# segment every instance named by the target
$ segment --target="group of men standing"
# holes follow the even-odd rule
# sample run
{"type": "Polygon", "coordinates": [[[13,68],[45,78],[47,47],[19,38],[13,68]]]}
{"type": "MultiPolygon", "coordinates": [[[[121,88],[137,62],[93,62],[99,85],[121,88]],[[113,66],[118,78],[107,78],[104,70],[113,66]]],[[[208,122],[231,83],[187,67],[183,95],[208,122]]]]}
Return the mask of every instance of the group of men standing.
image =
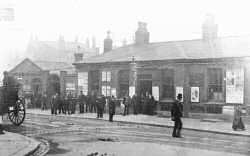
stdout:
{"type": "Polygon", "coordinates": [[[134,114],[141,114],[154,115],[155,113],[156,106],[156,102],[153,96],[147,92],[145,97],[143,94],[140,96],[139,96],[135,93],[132,97],[131,99],[130,96],[125,96],[122,103],[124,104],[124,111],[123,115],[128,115],[129,113],[130,107],[132,107],[133,113],[134,114]]]}
{"type": "Polygon", "coordinates": [[[110,121],[113,121],[113,116],[115,113],[115,101],[117,101],[113,96],[108,98],[107,98],[103,95],[99,95],[93,94],[89,96],[84,95],[82,91],[80,91],[80,95],[77,97],[73,97],[73,95],[70,91],[64,98],[60,97],[58,93],[55,93],[51,98],[49,101],[46,94],[43,95],[42,100],[42,110],[46,109],[46,102],[49,102],[51,106],[51,114],[62,114],[60,113],[67,114],[74,114],[76,110],[76,107],[78,104],[79,108],[79,112],[82,113],[88,112],[93,113],[97,113],[97,118],[103,118],[103,114],[105,110],[105,107],[106,103],[109,104],[109,114],[111,114],[110,121]]]}

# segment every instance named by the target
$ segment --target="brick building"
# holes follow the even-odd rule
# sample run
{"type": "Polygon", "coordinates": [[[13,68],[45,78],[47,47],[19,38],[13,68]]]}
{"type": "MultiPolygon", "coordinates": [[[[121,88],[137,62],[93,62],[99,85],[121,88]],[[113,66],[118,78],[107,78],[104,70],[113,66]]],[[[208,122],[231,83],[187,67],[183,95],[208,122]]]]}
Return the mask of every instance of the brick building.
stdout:
{"type": "MultiPolygon", "coordinates": [[[[135,93],[141,95],[147,92],[151,93],[159,103],[159,109],[163,110],[168,109],[178,93],[183,93],[184,113],[187,117],[189,112],[202,112],[221,113],[224,106],[230,105],[241,104],[250,108],[250,71],[249,66],[250,46],[250,37],[217,37],[217,26],[212,19],[207,19],[202,27],[203,33],[203,39],[149,43],[149,34],[145,23],[139,23],[138,29],[135,33],[135,44],[129,45],[114,49],[110,48],[110,43],[106,51],[101,55],[82,60],[74,63],[78,76],[78,90],[82,90],[87,94],[94,92],[100,93],[108,96],[112,94],[120,98],[127,94],[131,96],[135,93]]],[[[109,35],[106,39],[110,40],[109,35]]]]}

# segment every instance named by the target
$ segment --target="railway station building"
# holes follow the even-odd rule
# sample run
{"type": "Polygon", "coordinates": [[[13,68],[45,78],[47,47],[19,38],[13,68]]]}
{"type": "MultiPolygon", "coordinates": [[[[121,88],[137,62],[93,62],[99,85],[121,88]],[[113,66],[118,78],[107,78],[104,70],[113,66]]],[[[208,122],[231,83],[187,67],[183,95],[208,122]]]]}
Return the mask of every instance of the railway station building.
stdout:
{"type": "Polygon", "coordinates": [[[184,111],[185,117],[190,112],[222,113],[223,108],[227,106],[241,105],[249,109],[250,103],[250,37],[217,37],[217,25],[211,20],[207,20],[202,26],[203,35],[201,39],[162,42],[154,43],[149,43],[150,35],[147,29],[146,23],[139,22],[137,31],[135,33],[135,43],[118,48],[112,50],[112,40],[109,34],[104,41],[104,54],[80,60],[74,63],[77,74],[77,87],[78,91],[82,91],[86,94],[91,94],[95,93],[107,96],[113,95],[120,99],[127,94],[131,96],[135,94],[142,95],[148,93],[152,94],[157,101],[159,110],[168,110],[179,92],[183,94],[184,111]]]}

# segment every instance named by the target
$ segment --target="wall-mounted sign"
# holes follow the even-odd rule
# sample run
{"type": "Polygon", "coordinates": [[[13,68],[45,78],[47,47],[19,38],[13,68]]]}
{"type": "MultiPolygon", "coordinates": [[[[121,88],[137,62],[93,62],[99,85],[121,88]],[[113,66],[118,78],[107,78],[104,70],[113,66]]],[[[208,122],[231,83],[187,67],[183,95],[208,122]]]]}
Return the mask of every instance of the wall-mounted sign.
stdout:
{"type": "Polygon", "coordinates": [[[133,96],[135,93],[135,86],[129,86],[129,96],[132,97],[133,97],[133,96]]]}
{"type": "MultiPolygon", "coordinates": [[[[179,86],[177,86],[176,89],[176,94],[175,98],[177,99],[177,95],[180,94],[184,95],[183,94],[183,87],[179,86]]],[[[181,101],[182,103],[183,101],[183,97],[181,101]]]]}
{"type": "Polygon", "coordinates": [[[199,87],[191,87],[191,102],[199,102],[199,87]]]}
{"type": "Polygon", "coordinates": [[[86,95],[88,94],[88,72],[79,72],[78,75],[78,88],[79,92],[82,91],[83,91],[83,94],[86,95]]]}
{"type": "Polygon", "coordinates": [[[159,87],[157,86],[153,86],[152,89],[152,95],[153,95],[155,100],[158,101],[159,101],[159,87]]]}
{"type": "Polygon", "coordinates": [[[226,103],[238,103],[243,104],[244,94],[244,72],[243,68],[239,68],[237,69],[230,69],[226,71],[226,103]]]}

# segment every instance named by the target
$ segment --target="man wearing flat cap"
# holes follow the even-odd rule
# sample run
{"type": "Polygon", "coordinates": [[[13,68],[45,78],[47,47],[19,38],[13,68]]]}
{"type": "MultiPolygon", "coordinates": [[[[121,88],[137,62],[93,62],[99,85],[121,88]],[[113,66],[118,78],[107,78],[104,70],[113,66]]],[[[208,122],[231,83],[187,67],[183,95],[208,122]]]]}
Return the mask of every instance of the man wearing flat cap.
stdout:
{"type": "Polygon", "coordinates": [[[173,131],[172,136],[175,137],[179,138],[183,136],[181,136],[182,123],[181,118],[183,115],[183,106],[181,101],[182,99],[182,94],[178,94],[177,97],[177,101],[176,99],[172,106],[171,111],[171,118],[173,122],[174,120],[174,127],[173,131]]]}

